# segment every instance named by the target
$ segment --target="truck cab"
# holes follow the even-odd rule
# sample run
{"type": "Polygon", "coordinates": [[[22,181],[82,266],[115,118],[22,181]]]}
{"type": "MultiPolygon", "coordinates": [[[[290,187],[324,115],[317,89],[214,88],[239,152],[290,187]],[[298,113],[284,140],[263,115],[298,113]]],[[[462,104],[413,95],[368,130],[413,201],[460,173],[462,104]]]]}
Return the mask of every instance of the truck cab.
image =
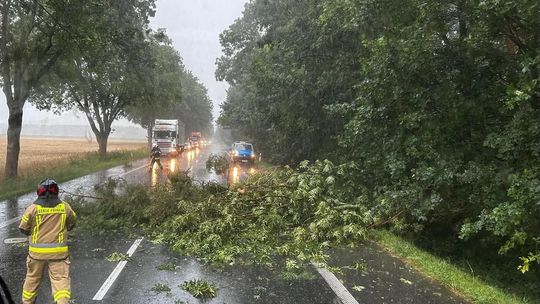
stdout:
{"type": "Polygon", "coordinates": [[[189,141],[191,145],[191,146],[196,148],[198,147],[202,148],[204,145],[204,141],[201,132],[192,132],[190,138],[189,136],[189,141]]]}
{"type": "Polygon", "coordinates": [[[179,124],[178,120],[174,120],[156,119],[154,124],[152,136],[152,144],[158,146],[161,150],[163,154],[176,154],[180,143],[179,124]]]}

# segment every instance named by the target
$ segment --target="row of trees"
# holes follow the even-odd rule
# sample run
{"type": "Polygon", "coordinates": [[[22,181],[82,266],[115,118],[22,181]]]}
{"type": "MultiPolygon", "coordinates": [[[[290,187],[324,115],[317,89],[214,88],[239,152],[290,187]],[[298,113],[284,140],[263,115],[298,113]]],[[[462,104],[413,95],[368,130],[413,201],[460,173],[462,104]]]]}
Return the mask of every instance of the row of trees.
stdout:
{"type": "Polygon", "coordinates": [[[40,109],[51,110],[59,113],[73,108],[84,113],[97,140],[100,154],[106,154],[108,138],[112,131],[112,123],[120,117],[127,117],[145,127],[151,127],[154,118],[167,114],[172,118],[187,118],[196,121],[198,125],[186,120],[190,128],[208,129],[211,123],[211,104],[203,86],[185,67],[179,54],[173,47],[162,29],[154,33],[149,27],[149,20],[154,14],[154,0],[121,0],[117,1],[97,0],[57,1],[47,0],[7,0],[0,3],[0,67],[1,85],[7,100],[9,112],[7,139],[6,178],[15,178],[17,174],[23,107],[29,101],[40,109]]]}
{"type": "MultiPolygon", "coordinates": [[[[144,84],[140,87],[148,91],[133,98],[139,98],[139,102],[130,103],[125,112],[127,118],[147,129],[148,138],[150,142],[152,129],[156,118],[167,119],[180,119],[184,126],[184,131],[186,136],[193,131],[200,131],[211,135],[213,118],[212,113],[213,106],[206,88],[193,73],[184,66],[178,53],[169,44],[156,44],[153,54],[156,58],[157,65],[146,74],[150,79],[144,84]]],[[[162,40],[167,38],[160,30],[157,34],[162,40]]]]}
{"type": "Polygon", "coordinates": [[[496,244],[500,253],[512,256],[526,255],[538,248],[540,240],[540,15],[537,1],[484,1],[352,0],[274,1],[252,0],[246,6],[243,15],[220,36],[225,56],[218,59],[217,77],[231,84],[218,123],[252,140],[278,163],[295,163],[303,159],[329,158],[340,163],[349,163],[349,182],[344,190],[350,192],[351,201],[368,206],[374,213],[383,211],[392,219],[388,225],[401,230],[448,236],[456,242],[460,239],[479,244],[496,244]]]}

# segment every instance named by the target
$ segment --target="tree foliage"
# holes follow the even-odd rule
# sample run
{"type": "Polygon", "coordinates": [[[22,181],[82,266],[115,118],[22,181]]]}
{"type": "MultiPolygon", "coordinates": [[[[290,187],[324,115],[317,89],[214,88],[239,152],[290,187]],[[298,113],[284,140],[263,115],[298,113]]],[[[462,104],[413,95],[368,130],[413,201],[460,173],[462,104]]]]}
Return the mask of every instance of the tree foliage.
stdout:
{"type": "MultiPolygon", "coordinates": [[[[133,121],[148,129],[148,136],[151,137],[151,131],[155,119],[179,119],[183,124],[186,138],[193,131],[201,131],[210,137],[212,129],[212,104],[206,88],[182,62],[182,59],[176,50],[169,45],[158,45],[151,55],[156,57],[156,66],[146,74],[152,80],[140,85],[151,93],[138,95],[145,99],[134,103],[128,110],[128,117],[133,121]]],[[[162,30],[155,34],[165,35],[162,30]]]]}
{"type": "Polygon", "coordinates": [[[217,78],[228,81],[231,85],[219,122],[223,125],[238,130],[243,135],[253,140],[256,144],[276,161],[293,163],[305,159],[314,159],[335,144],[334,135],[342,128],[341,118],[329,115],[324,110],[324,106],[335,103],[348,101],[353,98],[353,81],[358,73],[359,63],[356,59],[358,55],[347,52],[348,48],[359,47],[359,41],[347,32],[338,33],[342,40],[334,39],[325,32],[319,17],[323,7],[314,1],[251,1],[246,6],[243,18],[238,19],[230,28],[221,34],[221,42],[224,48],[224,56],[218,60],[217,78]],[[349,41],[344,49],[343,40],[349,41]]]}
{"type": "Polygon", "coordinates": [[[45,1],[5,0],[0,5],[0,73],[2,90],[6,98],[9,113],[8,122],[5,172],[6,178],[17,178],[20,147],[20,137],[24,105],[31,93],[53,69],[61,58],[71,58],[72,51],[78,48],[79,38],[73,35],[76,28],[88,26],[92,15],[87,14],[87,1],[72,1],[68,3],[64,1],[45,1]]]}
{"type": "Polygon", "coordinates": [[[125,109],[142,95],[146,96],[151,95],[143,84],[147,82],[147,72],[154,67],[149,54],[153,51],[147,38],[149,18],[153,13],[153,1],[122,0],[113,2],[105,1],[96,1],[88,4],[88,14],[92,14],[92,23],[78,29],[80,37],[79,48],[74,53],[72,58],[67,58],[57,65],[56,73],[48,78],[48,82],[36,91],[32,98],[34,103],[40,108],[55,108],[59,111],[74,108],[84,113],[97,140],[100,153],[106,154],[108,136],[112,131],[112,122],[126,114],[125,109]]]}
{"type": "Polygon", "coordinates": [[[272,154],[274,161],[291,163],[327,155],[337,163],[351,164],[346,191],[354,202],[358,197],[368,204],[370,212],[386,209],[397,215],[387,225],[397,230],[433,235],[491,244],[508,257],[537,252],[540,235],[540,122],[539,118],[540,92],[539,66],[540,56],[539,5],[537,1],[392,1],[351,0],[275,1],[252,0],[247,4],[243,16],[220,36],[225,55],[218,60],[218,77],[232,84],[218,122],[251,139],[272,154]]]}
{"type": "Polygon", "coordinates": [[[145,70],[143,81],[139,84],[137,90],[141,92],[132,98],[132,102],[126,110],[127,116],[130,120],[138,124],[147,129],[149,145],[151,142],[151,132],[156,118],[162,118],[166,116],[177,106],[183,102],[182,80],[184,68],[180,54],[170,45],[170,41],[163,30],[161,29],[151,35],[150,42],[150,49],[147,55],[151,62],[151,67],[145,70]]]}
{"type": "Polygon", "coordinates": [[[213,105],[208,93],[207,89],[195,75],[184,66],[181,77],[182,89],[182,95],[183,103],[176,105],[170,114],[171,118],[180,119],[185,125],[186,136],[190,135],[192,131],[202,132],[209,137],[212,135],[212,124],[213,118],[212,113],[213,105]]]}
{"type": "Polygon", "coordinates": [[[99,196],[106,198],[98,203],[78,207],[78,212],[82,217],[82,227],[97,229],[108,229],[131,228],[135,226],[145,227],[155,241],[168,244],[178,253],[196,256],[212,264],[223,265],[259,263],[270,267],[279,261],[275,257],[282,256],[300,263],[325,262],[327,258],[327,249],[336,244],[354,245],[366,235],[369,229],[384,224],[388,210],[382,209],[376,213],[370,213],[360,204],[343,200],[348,198],[339,190],[348,169],[345,165],[335,166],[331,161],[318,161],[312,164],[305,161],[296,169],[287,168],[274,170],[252,176],[244,182],[229,189],[214,183],[199,184],[191,180],[184,171],[170,177],[171,184],[152,189],[142,186],[128,186],[123,195],[117,195],[118,182],[111,181],[98,189],[99,196]]]}

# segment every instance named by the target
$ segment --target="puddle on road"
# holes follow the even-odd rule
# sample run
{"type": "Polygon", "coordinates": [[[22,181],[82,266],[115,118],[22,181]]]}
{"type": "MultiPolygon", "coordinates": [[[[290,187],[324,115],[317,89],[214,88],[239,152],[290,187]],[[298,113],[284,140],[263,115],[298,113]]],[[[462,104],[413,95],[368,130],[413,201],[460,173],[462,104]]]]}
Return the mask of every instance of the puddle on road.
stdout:
{"type": "Polygon", "coordinates": [[[227,177],[227,183],[229,187],[235,184],[243,181],[249,177],[251,175],[257,172],[257,170],[253,165],[245,164],[235,164],[235,165],[229,168],[229,171],[227,177]]]}

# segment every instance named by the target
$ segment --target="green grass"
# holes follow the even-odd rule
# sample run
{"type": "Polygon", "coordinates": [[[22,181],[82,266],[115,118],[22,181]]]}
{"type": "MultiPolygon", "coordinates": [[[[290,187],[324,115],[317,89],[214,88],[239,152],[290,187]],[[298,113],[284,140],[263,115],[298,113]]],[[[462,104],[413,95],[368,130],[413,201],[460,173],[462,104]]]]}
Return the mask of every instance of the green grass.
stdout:
{"type": "Polygon", "coordinates": [[[392,254],[402,259],[409,264],[428,276],[438,281],[450,289],[468,299],[473,303],[490,304],[501,303],[499,304],[528,303],[535,303],[531,300],[517,297],[487,283],[469,273],[465,272],[449,262],[420,249],[411,243],[387,231],[374,231],[375,241],[387,250],[392,254]]]}
{"type": "Polygon", "coordinates": [[[138,150],[115,152],[109,152],[106,156],[102,156],[97,153],[86,153],[60,164],[58,167],[52,167],[48,169],[41,169],[13,180],[6,180],[0,183],[0,199],[4,199],[27,193],[33,191],[40,180],[47,177],[54,179],[58,182],[62,182],[76,178],[88,174],[120,165],[124,165],[141,158],[147,156],[147,151],[143,148],[138,150]]]}

